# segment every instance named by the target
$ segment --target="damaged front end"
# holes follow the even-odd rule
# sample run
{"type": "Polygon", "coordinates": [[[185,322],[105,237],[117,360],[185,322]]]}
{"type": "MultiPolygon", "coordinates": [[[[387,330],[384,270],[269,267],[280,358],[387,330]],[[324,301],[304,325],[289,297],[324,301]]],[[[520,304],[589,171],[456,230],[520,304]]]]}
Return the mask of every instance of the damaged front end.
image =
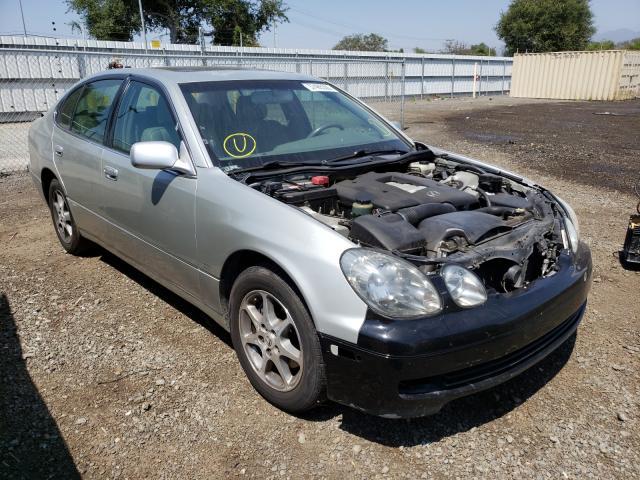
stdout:
{"type": "Polygon", "coordinates": [[[277,199],[296,207],[348,238],[361,247],[385,251],[414,265],[425,275],[440,274],[445,265],[453,264],[464,267],[479,277],[487,291],[503,293],[525,288],[534,280],[553,276],[558,270],[558,260],[562,250],[578,248],[577,224],[569,207],[543,189],[489,167],[479,166],[453,154],[437,153],[425,149],[388,162],[368,167],[335,167],[325,170],[280,174],[261,179],[251,176],[251,186],[277,199]]]}

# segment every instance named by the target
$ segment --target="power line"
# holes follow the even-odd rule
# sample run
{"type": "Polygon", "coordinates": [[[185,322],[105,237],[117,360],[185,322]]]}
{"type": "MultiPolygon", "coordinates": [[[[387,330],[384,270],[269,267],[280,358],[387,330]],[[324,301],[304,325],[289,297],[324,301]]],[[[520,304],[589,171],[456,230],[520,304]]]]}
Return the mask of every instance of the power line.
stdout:
{"type": "MultiPolygon", "coordinates": [[[[301,14],[320,21],[349,29],[352,31],[360,31],[362,27],[339,22],[315,15],[296,7],[289,6],[290,9],[301,14]]],[[[422,41],[443,41],[450,40],[450,38],[424,37],[420,37],[398,34],[383,30],[377,30],[381,33],[388,37],[397,38],[401,38],[422,41]]]]}

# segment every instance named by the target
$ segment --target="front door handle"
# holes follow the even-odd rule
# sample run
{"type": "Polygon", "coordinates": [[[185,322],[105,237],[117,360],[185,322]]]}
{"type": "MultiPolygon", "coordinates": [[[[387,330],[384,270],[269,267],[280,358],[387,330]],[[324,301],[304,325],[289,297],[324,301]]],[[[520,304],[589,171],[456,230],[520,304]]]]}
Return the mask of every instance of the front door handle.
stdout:
{"type": "Polygon", "coordinates": [[[59,145],[55,145],[54,147],[54,151],[57,156],[63,156],[63,151],[64,151],[63,147],[59,145]]]}
{"type": "Polygon", "coordinates": [[[103,171],[106,178],[111,180],[116,181],[118,176],[118,170],[115,168],[110,166],[106,166],[103,171]]]}

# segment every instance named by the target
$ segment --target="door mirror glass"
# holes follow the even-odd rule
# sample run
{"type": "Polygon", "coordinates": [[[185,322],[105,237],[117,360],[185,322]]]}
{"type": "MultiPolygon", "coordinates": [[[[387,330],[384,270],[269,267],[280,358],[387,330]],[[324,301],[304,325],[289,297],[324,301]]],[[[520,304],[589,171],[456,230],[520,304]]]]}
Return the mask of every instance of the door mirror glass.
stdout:
{"type": "Polygon", "coordinates": [[[144,169],[156,169],[160,170],[173,168],[179,158],[178,152],[175,146],[171,143],[164,141],[145,141],[135,143],[131,146],[130,153],[131,162],[134,167],[144,169]]]}

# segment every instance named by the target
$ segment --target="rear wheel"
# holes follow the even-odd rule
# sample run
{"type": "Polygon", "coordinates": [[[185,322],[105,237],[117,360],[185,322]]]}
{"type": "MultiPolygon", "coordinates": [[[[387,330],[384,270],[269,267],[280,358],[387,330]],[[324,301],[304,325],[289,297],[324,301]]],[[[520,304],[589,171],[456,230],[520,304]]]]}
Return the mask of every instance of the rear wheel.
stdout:
{"type": "Polygon", "coordinates": [[[325,385],[324,366],[318,337],[310,316],[300,298],[287,282],[275,273],[263,267],[251,267],[240,274],[233,287],[230,295],[231,334],[234,347],[242,367],[255,389],[266,399],[277,407],[290,412],[302,412],[310,409],[323,400],[325,385]]]}
{"type": "Polygon", "coordinates": [[[52,219],[58,238],[61,244],[66,251],[71,254],[78,255],[87,251],[93,244],[89,241],[81,236],[78,230],[70,210],[67,198],[62,187],[57,179],[53,179],[50,184],[48,193],[49,203],[52,219]]]}

